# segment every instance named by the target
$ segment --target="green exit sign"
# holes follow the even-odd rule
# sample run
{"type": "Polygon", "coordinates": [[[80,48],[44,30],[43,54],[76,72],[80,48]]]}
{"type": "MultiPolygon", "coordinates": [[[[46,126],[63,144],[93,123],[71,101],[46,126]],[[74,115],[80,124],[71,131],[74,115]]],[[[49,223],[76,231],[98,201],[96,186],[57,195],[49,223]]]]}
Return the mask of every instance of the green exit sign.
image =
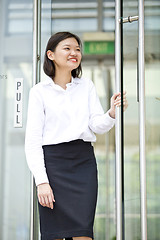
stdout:
{"type": "Polygon", "coordinates": [[[115,51],[115,45],[114,41],[85,41],[84,44],[84,54],[87,55],[106,55],[108,54],[113,55],[115,51]]]}

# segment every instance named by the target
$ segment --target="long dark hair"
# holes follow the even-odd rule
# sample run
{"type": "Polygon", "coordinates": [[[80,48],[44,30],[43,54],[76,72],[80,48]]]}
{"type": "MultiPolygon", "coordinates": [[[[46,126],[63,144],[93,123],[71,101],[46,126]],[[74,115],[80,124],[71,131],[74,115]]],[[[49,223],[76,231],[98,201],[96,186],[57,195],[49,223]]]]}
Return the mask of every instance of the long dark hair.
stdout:
{"type": "MultiPolygon", "coordinates": [[[[53,53],[59,43],[60,42],[68,38],[75,38],[79,45],[81,49],[82,48],[82,44],[80,38],[76,35],[69,32],[57,32],[56,34],[52,35],[48,41],[45,52],[44,59],[43,69],[46,74],[47,75],[53,79],[54,79],[55,75],[55,66],[52,60],[49,59],[47,55],[47,51],[50,50],[51,50],[53,53]]],[[[79,78],[81,76],[82,72],[81,62],[77,69],[73,69],[71,73],[74,78],[77,77],[79,78]]]]}

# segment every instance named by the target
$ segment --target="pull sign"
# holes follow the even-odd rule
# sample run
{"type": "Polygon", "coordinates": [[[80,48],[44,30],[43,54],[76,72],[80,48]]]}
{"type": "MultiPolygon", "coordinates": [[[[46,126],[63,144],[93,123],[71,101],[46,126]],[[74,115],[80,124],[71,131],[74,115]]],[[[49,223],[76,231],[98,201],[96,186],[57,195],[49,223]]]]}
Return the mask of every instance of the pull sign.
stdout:
{"type": "Polygon", "coordinates": [[[23,98],[23,78],[16,78],[15,81],[15,103],[14,120],[14,127],[17,128],[22,128],[22,114],[23,98]]]}

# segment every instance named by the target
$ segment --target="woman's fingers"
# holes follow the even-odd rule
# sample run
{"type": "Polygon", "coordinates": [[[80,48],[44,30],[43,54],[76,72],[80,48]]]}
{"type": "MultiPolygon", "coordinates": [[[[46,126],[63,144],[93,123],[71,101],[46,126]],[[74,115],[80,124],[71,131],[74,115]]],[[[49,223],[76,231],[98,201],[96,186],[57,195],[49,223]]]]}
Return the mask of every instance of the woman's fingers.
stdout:
{"type": "Polygon", "coordinates": [[[118,98],[120,98],[118,97],[122,94],[120,93],[116,93],[112,96],[113,100],[116,100],[118,98]]]}
{"type": "Polygon", "coordinates": [[[42,196],[39,198],[39,202],[43,207],[47,207],[53,209],[53,202],[51,196],[42,196]]]}
{"type": "Polygon", "coordinates": [[[126,110],[128,106],[128,103],[127,98],[125,102],[123,105],[123,111],[125,111],[126,110]]]}
{"type": "MultiPolygon", "coordinates": [[[[121,105],[121,94],[118,94],[114,101],[114,106],[120,107],[121,105]]],[[[123,97],[123,106],[125,106],[125,110],[127,108],[128,104],[128,102],[126,98],[126,93],[124,90],[123,97]]]]}
{"type": "MultiPolygon", "coordinates": [[[[109,110],[109,113],[110,117],[115,118],[115,107],[120,107],[121,105],[121,93],[119,92],[120,93],[115,93],[111,98],[111,106],[109,110]]],[[[128,106],[128,102],[126,98],[126,91],[124,91],[123,94],[123,108],[124,112],[125,110],[128,106]]]]}
{"type": "Polygon", "coordinates": [[[43,183],[45,184],[41,184],[37,186],[38,199],[40,204],[44,207],[47,207],[53,209],[54,205],[53,207],[53,202],[55,202],[55,201],[54,197],[53,192],[49,184],[47,183],[43,183]]]}
{"type": "Polygon", "coordinates": [[[51,194],[49,197],[48,195],[48,203],[50,208],[53,209],[53,199],[51,194]]]}
{"type": "Polygon", "coordinates": [[[52,189],[51,192],[51,198],[54,203],[55,201],[54,195],[52,189]]]}
{"type": "Polygon", "coordinates": [[[39,203],[43,206],[45,206],[45,202],[43,197],[42,196],[38,196],[39,203]]]}
{"type": "Polygon", "coordinates": [[[46,207],[50,208],[49,195],[48,195],[44,197],[45,205],[46,207]]]}

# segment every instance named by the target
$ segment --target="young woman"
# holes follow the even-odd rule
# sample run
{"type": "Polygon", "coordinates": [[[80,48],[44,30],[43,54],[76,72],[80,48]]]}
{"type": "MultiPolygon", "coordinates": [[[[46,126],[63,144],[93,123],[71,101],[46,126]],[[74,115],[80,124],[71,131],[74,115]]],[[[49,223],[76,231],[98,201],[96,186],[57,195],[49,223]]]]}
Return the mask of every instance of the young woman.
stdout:
{"type": "MultiPolygon", "coordinates": [[[[68,32],[60,32],[53,35],[49,40],[46,49],[44,63],[44,71],[47,75],[45,80],[33,87],[30,91],[25,146],[26,156],[29,167],[34,176],[37,189],[39,204],[41,240],[58,240],[63,238],[77,240],[89,240],[93,239],[93,224],[94,220],[97,196],[97,167],[93,147],[91,143],[96,141],[96,137],[94,133],[102,134],[108,131],[114,126],[115,118],[115,107],[121,105],[121,93],[114,94],[111,99],[111,106],[107,113],[104,113],[95,89],[94,85],[91,80],[81,78],[81,60],[82,56],[81,49],[81,42],[78,36],[68,32]]],[[[124,93],[124,110],[128,104],[124,93]]]]}

